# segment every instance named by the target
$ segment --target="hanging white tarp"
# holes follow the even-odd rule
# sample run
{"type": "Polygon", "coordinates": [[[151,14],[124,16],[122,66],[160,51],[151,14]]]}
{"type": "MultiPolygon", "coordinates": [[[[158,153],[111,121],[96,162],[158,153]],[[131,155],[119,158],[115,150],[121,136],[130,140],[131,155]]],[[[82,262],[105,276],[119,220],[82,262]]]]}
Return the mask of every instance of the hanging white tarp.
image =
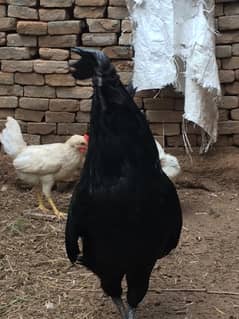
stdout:
{"type": "MultiPolygon", "coordinates": [[[[208,140],[203,138],[202,151],[207,151],[209,145],[217,141],[217,123],[218,119],[217,98],[220,94],[220,85],[216,60],[215,53],[214,10],[214,0],[126,0],[134,28],[133,37],[133,44],[135,52],[134,63],[133,85],[138,91],[148,89],[160,89],[171,83],[179,91],[184,92],[185,98],[184,119],[193,122],[201,127],[208,137],[208,140]]],[[[187,139],[184,135],[186,147],[187,145],[187,139]]]]}

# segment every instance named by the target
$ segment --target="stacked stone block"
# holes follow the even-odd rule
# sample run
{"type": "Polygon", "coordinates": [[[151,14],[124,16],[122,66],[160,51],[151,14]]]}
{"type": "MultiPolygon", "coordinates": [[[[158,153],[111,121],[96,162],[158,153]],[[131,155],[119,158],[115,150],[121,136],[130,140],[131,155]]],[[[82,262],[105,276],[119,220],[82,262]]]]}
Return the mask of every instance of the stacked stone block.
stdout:
{"type": "MultiPolygon", "coordinates": [[[[130,82],[133,67],[131,42],[132,38],[132,29],[124,0],[0,0],[0,131],[4,125],[7,115],[13,116],[20,121],[26,138],[32,143],[48,143],[58,141],[63,141],[72,134],[82,134],[88,130],[89,116],[93,91],[91,81],[77,81],[69,74],[69,62],[79,57],[70,51],[71,47],[79,46],[92,47],[102,49],[112,60],[124,84],[130,82]]],[[[220,111],[219,134],[219,145],[239,145],[239,106],[238,102],[239,82],[239,1],[216,0],[216,19],[220,34],[217,39],[217,56],[224,96],[220,111]]],[[[144,91],[137,94],[135,100],[140,108],[145,112],[151,128],[154,134],[163,145],[171,147],[183,146],[182,133],[183,96],[174,92],[173,88],[166,88],[159,93],[155,91],[144,91]]],[[[200,130],[189,124],[188,132],[192,146],[200,145],[200,130]]]]}

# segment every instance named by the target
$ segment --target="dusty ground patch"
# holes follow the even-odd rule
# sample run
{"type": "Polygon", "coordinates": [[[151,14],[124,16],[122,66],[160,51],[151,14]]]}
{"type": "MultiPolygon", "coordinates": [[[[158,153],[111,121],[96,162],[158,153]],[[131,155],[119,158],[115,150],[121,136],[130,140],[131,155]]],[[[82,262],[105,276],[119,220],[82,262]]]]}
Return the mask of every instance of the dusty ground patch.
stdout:
{"type": "MultiPolygon", "coordinates": [[[[138,319],[175,319],[239,319],[239,243],[239,149],[213,151],[205,157],[194,156],[193,167],[186,156],[178,156],[185,169],[177,185],[184,213],[184,226],[180,244],[177,250],[157,264],[153,273],[149,292],[138,311],[138,319]]],[[[97,279],[83,268],[70,268],[64,249],[64,222],[36,220],[22,215],[23,210],[35,207],[34,190],[20,188],[16,182],[15,176],[8,158],[0,155],[0,317],[6,319],[52,318],[57,319],[117,319],[118,315],[108,299],[101,292],[97,279]]],[[[53,192],[60,208],[66,211],[71,193],[53,192]]]]}

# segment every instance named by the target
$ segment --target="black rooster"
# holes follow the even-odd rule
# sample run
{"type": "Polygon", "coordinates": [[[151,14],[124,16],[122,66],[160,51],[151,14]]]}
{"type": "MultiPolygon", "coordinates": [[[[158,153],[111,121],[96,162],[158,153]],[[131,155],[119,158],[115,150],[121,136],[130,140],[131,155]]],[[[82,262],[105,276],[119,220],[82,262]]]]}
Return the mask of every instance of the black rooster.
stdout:
{"type": "Polygon", "coordinates": [[[90,131],[90,137],[86,159],[80,180],[74,191],[70,205],[66,229],[66,249],[69,259],[73,263],[79,260],[99,277],[104,292],[110,296],[118,308],[123,319],[134,319],[137,305],[144,297],[148,289],[150,275],[157,259],[167,255],[178,244],[182,223],[181,209],[175,187],[161,169],[157,147],[144,115],[137,107],[130,95],[120,81],[115,69],[106,55],[100,51],[76,48],[72,50],[81,55],[81,59],[72,65],[72,74],[77,79],[93,78],[94,92],[91,114],[90,131]],[[128,288],[127,294],[128,310],[126,311],[121,298],[122,291],[121,282],[125,275],[128,288]],[[83,244],[83,253],[81,256],[78,244],[79,236],[83,244]]]}

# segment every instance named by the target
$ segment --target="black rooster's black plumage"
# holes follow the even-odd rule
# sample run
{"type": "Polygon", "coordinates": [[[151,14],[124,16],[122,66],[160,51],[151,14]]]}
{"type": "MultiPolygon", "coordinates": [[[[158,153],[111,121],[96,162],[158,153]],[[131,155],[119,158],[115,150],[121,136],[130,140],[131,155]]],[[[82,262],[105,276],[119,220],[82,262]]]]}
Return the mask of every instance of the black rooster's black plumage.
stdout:
{"type": "Polygon", "coordinates": [[[121,311],[123,318],[134,318],[133,310],[147,293],[150,274],[157,259],[166,255],[177,246],[180,234],[182,223],[181,209],[176,190],[173,184],[161,169],[157,148],[145,117],[140,111],[129,94],[120,81],[113,66],[105,55],[100,51],[77,49],[75,51],[80,54],[82,58],[72,65],[73,76],[78,79],[93,78],[94,90],[90,127],[90,137],[88,151],[80,180],[74,191],[70,205],[66,229],[66,250],[69,258],[73,264],[80,256],[81,262],[96,274],[100,279],[103,290],[115,300],[119,300],[121,293],[121,280],[125,274],[128,287],[127,298],[130,309],[128,315],[121,311]],[[83,243],[83,252],[82,256],[77,244],[80,236],[83,243]]]}

